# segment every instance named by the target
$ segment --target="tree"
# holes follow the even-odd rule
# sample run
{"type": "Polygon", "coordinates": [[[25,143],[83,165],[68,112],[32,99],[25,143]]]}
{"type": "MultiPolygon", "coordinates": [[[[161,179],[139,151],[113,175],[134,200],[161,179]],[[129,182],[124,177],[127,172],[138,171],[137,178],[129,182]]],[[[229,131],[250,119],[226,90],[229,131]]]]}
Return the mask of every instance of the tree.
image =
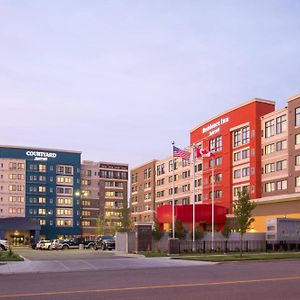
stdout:
{"type": "Polygon", "coordinates": [[[104,215],[99,215],[96,220],[96,224],[95,233],[97,236],[100,235],[104,235],[105,233],[105,220],[103,216],[104,215]]]}
{"type": "Polygon", "coordinates": [[[157,243],[157,247],[159,252],[160,252],[160,241],[164,234],[164,233],[161,229],[161,227],[156,218],[154,221],[154,227],[152,231],[152,236],[157,243]]]}
{"type": "Polygon", "coordinates": [[[130,212],[130,208],[124,207],[121,212],[121,217],[120,222],[121,220],[121,226],[118,230],[118,231],[123,232],[128,232],[132,230],[133,226],[131,219],[130,212]]]}
{"type": "MultiPolygon", "coordinates": [[[[204,235],[204,232],[202,228],[199,225],[195,227],[195,240],[199,240],[203,239],[204,235]]],[[[191,235],[191,239],[193,239],[193,232],[191,232],[190,237],[191,235]]]]}
{"type": "Polygon", "coordinates": [[[186,232],[183,226],[181,221],[180,220],[176,220],[175,225],[175,238],[184,239],[186,234],[186,232]]]}
{"type": "Polygon", "coordinates": [[[234,229],[234,225],[231,223],[233,223],[231,219],[227,218],[226,217],[226,221],[223,229],[221,233],[222,233],[223,236],[227,239],[228,239],[231,233],[234,229]]]}
{"type": "Polygon", "coordinates": [[[242,246],[243,236],[250,227],[251,223],[255,220],[252,217],[252,211],[254,208],[256,204],[255,203],[250,201],[250,197],[248,191],[244,189],[240,192],[238,192],[238,198],[233,204],[234,213],[236,221],[236,229],[240,234],[240,256],[242,256],[242,246]]]}

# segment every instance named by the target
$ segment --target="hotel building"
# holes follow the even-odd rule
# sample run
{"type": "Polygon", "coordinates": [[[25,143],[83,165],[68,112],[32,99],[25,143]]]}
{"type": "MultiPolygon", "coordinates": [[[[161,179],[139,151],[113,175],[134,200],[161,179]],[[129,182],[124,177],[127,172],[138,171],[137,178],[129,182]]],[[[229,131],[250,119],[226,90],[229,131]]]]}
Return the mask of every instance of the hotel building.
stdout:
{"type": "Polygon", "coordinates": [[[227,209],[227,213],[231,213],[233,200],[237,198],[238,191],[242,189],[247,189],[252,199],[261,197],[261,122],[260,117],[266,114],[274,111],[275,103],[272,101],[256,98],[243,104],[233,108],[215,117],[193,129],[190,133],[190,143],[214,152],[215,158],[203,158],[202,195],[202,203],[211,203],[212,195],[212,187],[211,182],[214,180],[214,196],[215,204],[219,204],[227,209]],[[212,165],[214,162],[214,179],[212,177],[212,165]]]}
{"type": "Polygon", "coordinates": [[[81,152],[64,150],[23,147],[9,146],[0,146],[0,238],[6,238],[13,244],[18,244],[27,243],[30,237],[34,234],[36,239],[40,235],[44,238],[56,238],[60,236],[65,236],[75,235],[80,233],[80,199],[75,195],[80,189],[80,164],[81,152]],[[38,220],[40,227],[40,232],[33,232],[26,224],[26,219],[38,220]],[[6,230],[1,230],[1,219],[6,220],[5,224],[10,224],[10,229],[6,226],[6,230]],[[22,222],[21,217],[24,221],[24,226],[22,229],[22,222]],[[17,229],[13,226],[19,226],[17,229]]]}
{"type": "Polygon", "coordinates": [[[257,197],[255,201],[257,205],[253,214],[255,221],[253,225],[253,229],[260,232],[265,231],[266,225],[266,219],[283,217],[286,218],[300,218],[300,124],[300,94],[287,99],[287,105],[285,108],[272,112],[261,117],[262,163],[262,174],[261,197],[257,197]]]}
{"type": "Polygon", "coordinates": [[[103,162],[83,161],[81,173],[81,215],[82,235],[92,235],[99,234],[100,226],[101,226],[105,233],[111,233],[119,227],[121,226],[122,210],[127,207],[128,187],[128,165],[124,164],[107,162],[103,162]]]}
{"type": "Polygon", "coordinates": [[[153,222],[155,218],[155,167],[156,159],[146,163],[131,170],[130,174],[131,178],[130,202],[131,206],[131,217],[133,222],[153,222]]]}

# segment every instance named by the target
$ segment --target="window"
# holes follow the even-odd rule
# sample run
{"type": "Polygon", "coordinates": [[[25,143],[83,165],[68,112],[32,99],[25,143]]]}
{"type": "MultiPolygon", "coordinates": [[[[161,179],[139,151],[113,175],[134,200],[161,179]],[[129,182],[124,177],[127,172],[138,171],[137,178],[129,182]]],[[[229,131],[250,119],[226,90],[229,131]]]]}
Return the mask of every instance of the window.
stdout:
{"type": "Polygon", "coordinates": [[[234,197],[237,197],[239,193],[240,191],[241,193],[241,187],[234,187],[233,192],[234,197]]]}
{"type": "Polygon", "coordinates": [[[215,195],[216,199],[222,198],[222,190],[216,190],[215,195]]]}
{"type": "Polygon", "coordinates": [[[295,126],[299,126],[300,124],[300,107],[299,107],[295,109],[295,126]]]}
{"type": "Polygon", "coordinates": [[[265,153],[266,155],[274,152],[274,144],[268,144],[270,145],[266,145],[265,148],[265,153]]]}
{"type": "Polygon", "coordinates": [[[286,149],[287,147],[287,141],[285,140],[281,141],[280,141],[276,143],[276,151],[280,151],[286,149]]]}
{"type": "Polygon", "coordinates": [[[159,165],[157,167],[157,175],[163,175],[165,173],[164,169],[165,165],[163,164],[159,165]]]}
{"type": "Polygon", "coordinates": [[[275,171],[275,163],[269,163],[271,164],[266,164],[265,167],[265,171],[266,175],[268,173],[270,173],[275,171]]]}
{"type": "Polygon", "coordinates": [[[276,118],[276,134],[279,134],[286,131],[286,125],[287,121],[286,119],[286,115],[282,115],[282,116],[276,118]]]}
{"type": "Polygon", "coordinates": [[[38,199],[38,203],[40,203],[45,204],[46,202],[46,198],[44,197],[39,197],[38,199]]]}
{"type": "Polygon", "coordinates": [[[239,151],[240,152],[235,152],[234,155],[234,161],[238,161],[241,160],[241,152],[239,151]]]}
{"type": "Polygon", "coordinates": [[[147,179],[151,177],[151,168],[148,168],[144,170],[144,179],[147,179]]]}
{"type": "Polygon", "coordinates": [[[250,139],[250,130],[249,126],[245,126],[245,127],[238,129],[233,132],[233,141],[234,147],[237,147],[243,144],[245,144],[249,143],[250,139]]]}
{"type": "Polygon", "coordinates": [[[240,146],[241,144],[241,132],[240,130],[236,130],[235,132],[234,130],[234,147],[240,146]]]}
{"type": "Polygon", "coordinates": [[[250,157],[250,149],[246,149],[242,150],[242,159],[245,159],[250,157]]]}
{"type": "Polygon", "coordinates": [[[265,124],[265,137],[267,138],[273,136],[274,136],[275,132],[274,123],[274,118],[273,120],[267,121],[265,124]]]}
{"type": "Polygon", "coordinates": [[[56,192],[57,194],[61,194],[72,195],[73,193],[73,188],[69,187],[56,187],[56,192]]]}
{"type": "Polygon", "coordinates": [[[190,191],[190,184],[187,184],[182,186],[182,191],[185,192],[190,191]]]}
{"type": "Polygon", "coordinates": [[[276,170],[279,171],[287,168],[287,160],[280,160],[282,161],[277,161],[276,164],[276,170]]]}
{"type": "Polygon", "coordinates": [[[238,170],[234,170],[234,179],[240,178],[241,176],[241,171],[239,168],[238,170]]]}
{"type": "Polygon", "coordinates": [[[190,177],[190,170],[186,171],[182,173],[182,178],[184,179],[190,177]]]}
{"type": "Polygon", "coordinates": [[[250,168],[248,167],[244,168],[242,168],[242,177],[246,177],[250,175],[250,168]]]}
{"type": "Polygon", "coordinates": [[[68,208],[69,209],[61,208],[60,209],[56,209],[56,215],[72,216],[73,212],[72,209],[68,208]]]}
{"type": "Polygon", "coordinates": [[[151,182],[148,182],[144,183],[144,189],[148,189],[151,188],[151,182]]]}
{"type": "Polygon", "coordinates": [[[295,137],[295,145],[299,145],[300,143],[300,134],[296,134],[295,137]]]}
{"type": "Polygon", "coordinates": [[[298,166],[300,165],[300,155],[296,155],[298,156],[295,156],[295,165],[298,166]]]}
{"type": "Polygon", "coordinates": [[[299,176],[295,178],[295,183],[296,187],[300,187],[300,176],[299,176]]]}
{"type": "Polygon", "coordinates": [[[56,172],[57,174],[68,175],[73,175],[73,166],[61,165],[57,165],[56,168],[56,172]]]}
{"type": "Polygon", "coordinates": [[[39,192],[45,193],[46,191],[46,187],[44,186],[39,186],[38,189],[39,192]]]}
{"type": "Polygon", "coordinates": [[[69,219],[56,219],[56,226],[63,227],[69,227],[73,226],[73,221],[69,219]]]}
{"type": "Polygon", "coordinates": [[[59,197],[57,198],[56,199],[56,205],[61,206],[72,206],[73,200],[72,198],[59,197]]]}
{"type": "Polygon", "coordinates": [[[215,139],[211,139],[209,142],[209,151],[216,151],[216,150],[215,147],[216,149],[215,144],[216,140],[215,139]]]}
{"type": "Polygon", "coordinates": [[[38,168],[39,166],[39,172],[46,172],[46,165],[42,164],[39,164],[38,168]]]}
{"type": "Polygon", "coordinates": [[[218,182],[222,181],[222,173],[218,173],[217,175],[216,173],[216,179],[215,177],[216,182],[218,182]]]}
{"type": "Polygon", "coordinates": [[[202,184],[202,179],[200,178],[196,180],[195,181],[195,187],[200,187],[202,184]]]}
{"type": "MultiPolygon", "coordinates": [[[[169,162],[169,172],[173,171],[173,164],[171,159],[169,162]]],[[[178,164],[177,159],[174,159],[174,169],[175,171],[178,167],[178,164]]]]}
{"type": "Polygon", "coordinates": [[[199,194],[195,195],[195,202],[199,202],[202,201],[202,194],[199,194]]]}
{"type": "Polygon", "coordinates": [[[46,220],[42,219],[44,220],[40,219],[39,222],[41,226],[46,225],[46,220]]]}
{"type": "Polygon", "coordinates": [[[46,215],[46,210],[43,208],[39,208],[38,210],[38,214],[41,215],[46,215]]]}
{"type": "Polygon", "coordinates": [[[218,136],[216,139],[216,147],[215,151],[221,151],[222,149],[222,136],[218,136]]]}
{"type": "MultiPolygon", "coordinates": [[[[222,163],[222,157],[218,157],[216,158],[215,159],[215,164],[217,165],[221,165],[222,163]]],[[[211,161],[213,161],[212,159],[211,161]]]]}
{"type": "Polygon", "coordinates": [[[250,133],[249,126],[242,128],[242,144],[246,144],[249,143],[250,139],[250,133]]]}
{"type": "Polygon", "coordinates": [[[287,180],[281,180],[283,181],[278,181],[277,184],[277,190],[283,190],[287,189],[287,180]]]}
{"type": "Polygon", "coordinates": [[[266,183],[265,186],[265,192],[271,192],[275,190],[275,183],[273,182],[268,182],[270,183],[266,183]]]}

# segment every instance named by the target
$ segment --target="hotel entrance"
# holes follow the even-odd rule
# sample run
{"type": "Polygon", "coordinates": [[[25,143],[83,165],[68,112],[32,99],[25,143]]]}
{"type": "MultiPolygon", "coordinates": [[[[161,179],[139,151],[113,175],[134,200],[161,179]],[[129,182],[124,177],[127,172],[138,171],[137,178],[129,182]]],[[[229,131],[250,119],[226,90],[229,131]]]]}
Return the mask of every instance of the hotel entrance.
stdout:
{"type": "Polygon", "coordinates": [[[0,239],[6,239],[10,246],[17,247],[28,246],[32,243],[36,243],[40,237],[40,230],[41,228],[38,220],[25,218],[4,218],[0,220],[0,239]]]}

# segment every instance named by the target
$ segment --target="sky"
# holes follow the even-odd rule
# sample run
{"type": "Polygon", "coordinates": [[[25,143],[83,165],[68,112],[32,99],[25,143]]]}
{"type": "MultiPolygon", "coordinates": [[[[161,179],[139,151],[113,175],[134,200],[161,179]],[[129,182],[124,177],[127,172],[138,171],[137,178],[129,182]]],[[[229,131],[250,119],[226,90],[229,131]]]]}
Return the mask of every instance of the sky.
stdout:
{"type": "Polygon", "coordinates": [[[188,146],[190,130],[227,109],[257,97],[276,101],[276,108],[285,107],[287,97],[300,93],[300,1],[278,0],[225,1],[127,0],[87,0],[59,0],[37,1],[0,0],[0,144],[61,149],[82,150],[82,159],[90,160],[129,163],[129,169],[152,159],[163,159],[171,154],[173,140],[180,149],[188,146]]]}

